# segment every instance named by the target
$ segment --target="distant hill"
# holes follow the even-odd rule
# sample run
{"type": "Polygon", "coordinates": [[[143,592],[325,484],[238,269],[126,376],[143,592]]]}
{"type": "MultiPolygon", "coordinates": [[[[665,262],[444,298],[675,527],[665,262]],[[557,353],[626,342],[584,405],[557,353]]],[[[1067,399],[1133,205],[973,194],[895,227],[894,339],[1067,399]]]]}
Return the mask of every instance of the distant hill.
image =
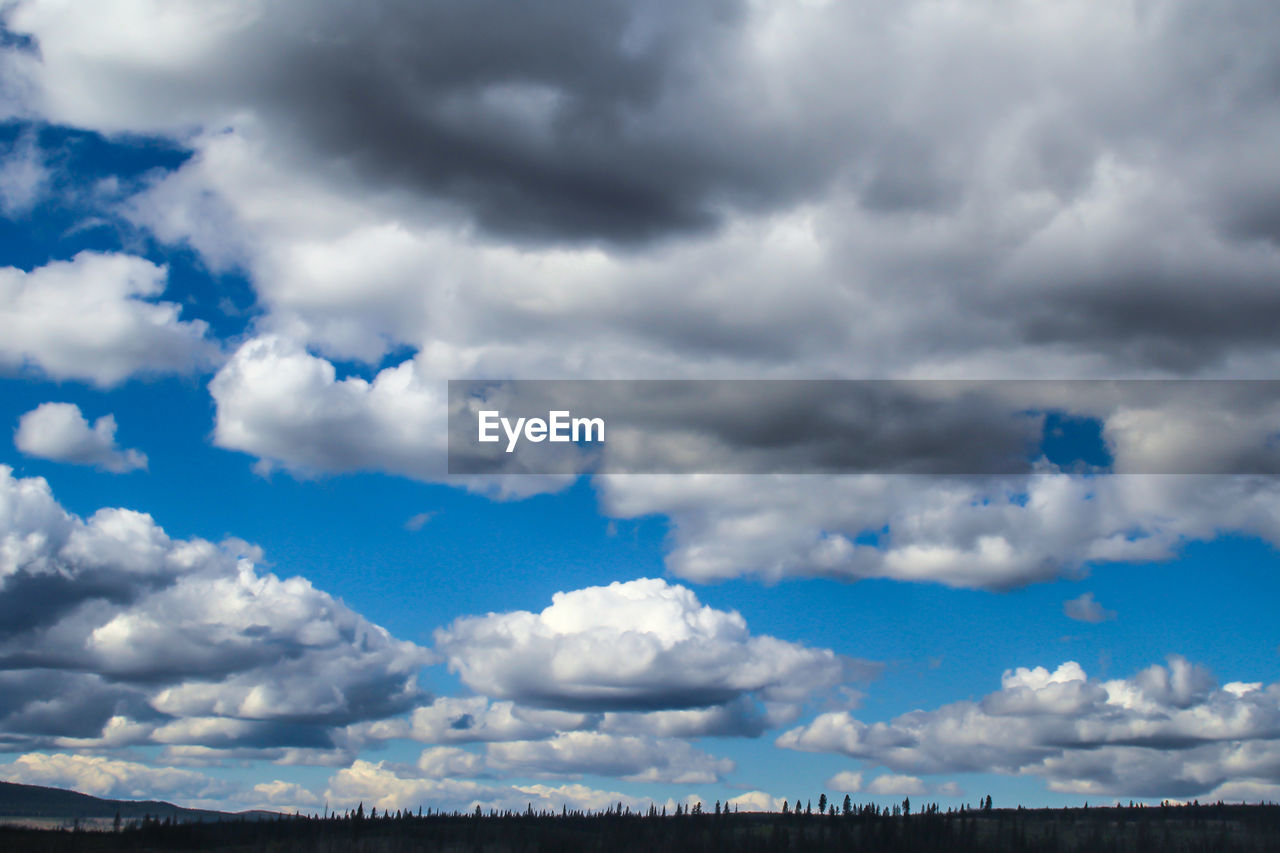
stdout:
{"type": "Polygon", "coordinates": [[[91,819],[113,819],[118,813],[123,821],[140,819],[147,815],[158,819],[170,818],[180,822],[275,818],[277,813],[264,811],[251,811],[235,813],[186,808],[162,801],[111,800],[63,789],[5,782],[0,782],[0,819],[82,820],[91,819]]]}

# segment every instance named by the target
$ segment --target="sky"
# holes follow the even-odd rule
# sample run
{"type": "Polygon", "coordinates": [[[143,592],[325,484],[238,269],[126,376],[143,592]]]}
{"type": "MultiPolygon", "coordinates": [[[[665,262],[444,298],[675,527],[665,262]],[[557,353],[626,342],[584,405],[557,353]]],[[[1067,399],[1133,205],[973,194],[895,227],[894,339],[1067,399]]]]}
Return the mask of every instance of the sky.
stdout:
{"type": "Polygon", "coordinates": [[[1077,3],[824,0],[305,3],[299,0],[0,0],[0,779],[221,809],[634,808],[698,801],[772,810],[788,799],[1016,805],[1280,799],[1280,505],[1277,376],[1280,315],[1280,7],[1262,1],[1086,0],[1077,3]],[[450,475],[448,380],[1025,380],[955,404],[949,383],[913,383],[902,406],[850,405],[822,384],[743,385],[749,392],[665,401],[615,391],[630,423],[603,444],[614,469],[450,475]],[[1025,454],[1019,471],[985,471],[972,454],[991,447],[1025,454]],[[1138,390],[1055,380],[1124,380],[1138,390]]]}

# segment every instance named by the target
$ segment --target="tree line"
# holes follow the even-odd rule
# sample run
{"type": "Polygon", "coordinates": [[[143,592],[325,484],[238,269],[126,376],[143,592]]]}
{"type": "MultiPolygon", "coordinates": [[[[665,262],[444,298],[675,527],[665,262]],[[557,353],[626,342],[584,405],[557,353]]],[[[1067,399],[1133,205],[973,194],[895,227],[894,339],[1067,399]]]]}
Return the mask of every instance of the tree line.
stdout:
{"type": "Polygon", "coordinates": [[[820,795],[821,811],[788,806],[787,813],[740,812],[717,803],[709,810],[698,803],[677,806],[666,814],[657,805],[637,812],[620,803],[595,812],[580,810],[492,810],[446,811],[429,808],[385,810],[358,808],[342,812],[205,823],[149,818],[121,825],[117,831],[34,830],[0,827],[0,849],[20,853],[27,851],[232,851],[396,853],[400,851],[502,853],[636,853],[658,851],[789,853],[857,850],[866,853],[1001,853],[1005,851],[1179,853],[1259,853],[1280,848],[1280,806],[1207,804],[1054,809],[994,809],[985,798],[977,808],[939,808],[935,802],[912,811],[909,801],[887,808],[870,803],[837,807],[820,795]]]}

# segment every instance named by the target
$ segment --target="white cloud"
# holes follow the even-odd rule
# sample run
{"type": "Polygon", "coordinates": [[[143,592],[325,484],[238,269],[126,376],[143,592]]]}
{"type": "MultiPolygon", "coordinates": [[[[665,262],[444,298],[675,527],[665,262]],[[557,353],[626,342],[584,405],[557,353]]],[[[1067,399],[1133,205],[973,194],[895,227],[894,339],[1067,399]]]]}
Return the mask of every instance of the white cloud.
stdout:
{"type": "Polygon", "coordinates": [[[863,787],[863,776],[861,772],[844,770],[839,772],[825,781],[825,786],[841,793],[853,793],[860,792],[863,787]]]}
{"type": "Polygon", "coordinates": [[[830,577],[848,581],[874,577],[1001,589],[1051,578],[1089,564],[1170,559],[1186,541],[1212,538],[1224,530],[1238,530],[1280,543],[1280,491],[1272,478],[1135,475],[1089,478],[1048,471],[1026,477],[934,478],[907,476],[732,475],[614,476],[599,478],[605,512],[617,517],[640,517],[654,513],[670,516],[673,527],[667,565],[677,575],[705,583],[746,574],[772,580],[790,576],[830,577]]]}
{"type": "Polygon", "coordinates": [[[436,646],[465,684],[482,694],[548,707],[577,710],[654,710],[696,708],[727,704],[748,695],[780,703],[801,703],[815,693],[872,670],[826,650],[811,648],[767,636],[751,635],[741,615],[702,605],[691,590],[656,579],[642,579],[554,594],[552,604],[537,614],[525,611],[461,618],[436,633],[436,646]]]}
{"type": "Polygon", "coordinates": [[[254,785],[252,790],[255,795],[261,798],[262,805],[270,809],[277,810],[283,808],[289,811],[301,811],[321,804],[320,798],[297,783],[275,780],[254,785]]]}
{"type": "Polygon", "coordinates": [[[466,778],[479,776],[485,774],[486,764],[484,756],[455,747],[433,747],[423,751],[416,764],[417,768],[424,776],[434,779],[466,778]]]}
{"type": "Polygon", "coordinates": [[[1227,783],[1272,784],[1280,780],[1280,685],[1260,686],[1237,684],[1217,688],[1207,670],[1173,656],[1166,666],[1152,666],[1127,679],[1090,680],[1079,665],[1070,661],[1051,671],[1042,667],[1015,669],[1004,674],[1001,689],[977,702],[956,702],[931,711],[916,710],[882,723],[863,723],[847,712],[826,713],[778,738],[777,744],[786,748],[844,754],[903,773],[993,772],[1044,777],[1052,790],[1091,795],[1159,797],[1199,797],[1227,783]]]}
{"type": "Polygon", "coordinates": [[[731,798],[727,801],[727,805],[743,812],[779,812],[786,799],[774,796],[763,791],[755,790],[731,798]]]}
{"type": "Polygon", "coordinates": [[[926,791],[924,783],[917,777],[905,775],[881,774],[870,781],[866,788],[869,793],[880,795],[923,795],[926,791]]]}
{"type": "Polygon", "coordinates": [[[30,366],[55,379],[78,379],[109,387],[137,374],[187,373],[213,365],[218,348],[205,337],[206,324],[200,320],[182,321],[178,303],[150,301],[164,292],[166,271],[144,259],[125,255],[82,252],[70,261],[55,261],[29,272],[13,267],[0,268],[0,365],[14,370],[30,366]]]}
{"type": "Polygon", "coordinates": [[[94,466],[116,474],[146,468],[148,458],[138,450],[117,447],[115,436],[117,426],[113,415],[108,414],[98,418],[91,428],[76,404],[48,402],[21,416],[15,438],[15,446],[26,455],[57,461],[94,466]]]}
{"type": "Polygon", "coordinates": [[[1068,618],[1089,623],[1098,623],[1115,619],[1117,615],[1115,611],[1103,608],[1101,604],[1095,600],[1092,592],[1086,592],[1075,598],[1063,602],[1063,612],[1068,618]]]}
{"type": "Polygon", "coordinates": [[[381,371],[371,383],[356,377],[337,380],[333,365],[278,337],[262,337],[245,342],[213,379],[209,389],[218,405],[214,442],[223,447],[250,452],[267,461],[304,473],[375,468],[426,478],[444,475],[443,387],[422,381],[412,361],[381,371]]]}
{"type": "Polygon", "coordinates": [[[190,798],[204,798],[224,796],[234,790],[231,784],[188,770],[173,768],[155,768],[133,762],[92,755],[59,753],[53,754],[29,753],[17,757],[9,764],[0,765],[0,777],[12,782],[66,788],[101,797],[139,799],[164,796],[190,798]]]}
{"type": "Polygon", "coordinates": [[[594,732],[569,732],[547,740],[492,743],[487,748],[487,765],[516,776],[577,776],[583,774],[617,776],[630,781],[690,784],[715,782],[734,769],[734,761],[717,758],[694,748],[685,740],[617,736],[594,732]]]}
{"type": "Polygon", "coordinates": [[[571,809],[603,810],[620,802],[634,811],[648,806],[649,801],[616,792],[596,790],[579,784],[549,786],[540,784],[503,786],[467,780],[424,778],[402,774],[384,762],[373,763],[358,759],[348,768],[341,770],[330,779],[325,795],[326,801],[337,808],[353,808],[363,801],[366,810],[372,806],[382,810],[415,809],[423,805],[469,812],[479,805],[486,811],[490,809],[524,811],[530,803],[535,810],[559,811],[565,806],[571,809]]]}

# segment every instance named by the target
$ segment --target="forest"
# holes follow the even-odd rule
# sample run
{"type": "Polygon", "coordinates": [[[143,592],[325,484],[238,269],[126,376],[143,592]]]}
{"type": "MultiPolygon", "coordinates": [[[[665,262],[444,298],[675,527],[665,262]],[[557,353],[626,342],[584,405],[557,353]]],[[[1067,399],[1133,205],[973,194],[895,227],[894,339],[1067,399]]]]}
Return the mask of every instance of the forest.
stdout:
{"type": "Polygon", "coordinates": [[[672,815],[656,808],[637,814],[618,806],[599,812],[507,812],[365,811],[363,804],[350,812],[320,815],[281,815],[271,820],[189,821],[144,816],[141,820],[116,821],[110,829],[90,830],[77,826],[55,829],[0,827],[0,849],[11,851],[311,851],[482,853],[589,853],[652,853],[656,851],[738,851],[768,853],[791,851],[842,851],[922,853],[966,853],[972,851],[1045,851],[1052,853],[1087,851],[1149,851],[1153,853],[1258,853],[1280,848],[1280,806],[1215,804],[1090,807],[1062,809],[993,809],[988,798],[978,809],[942,810],[931,804],[912,812],[908,801],[888,809],[873,805],[828,805],[824,811],[789,806],[785,813],[740,813],[726,809],[679,808],[672,815]]]}

